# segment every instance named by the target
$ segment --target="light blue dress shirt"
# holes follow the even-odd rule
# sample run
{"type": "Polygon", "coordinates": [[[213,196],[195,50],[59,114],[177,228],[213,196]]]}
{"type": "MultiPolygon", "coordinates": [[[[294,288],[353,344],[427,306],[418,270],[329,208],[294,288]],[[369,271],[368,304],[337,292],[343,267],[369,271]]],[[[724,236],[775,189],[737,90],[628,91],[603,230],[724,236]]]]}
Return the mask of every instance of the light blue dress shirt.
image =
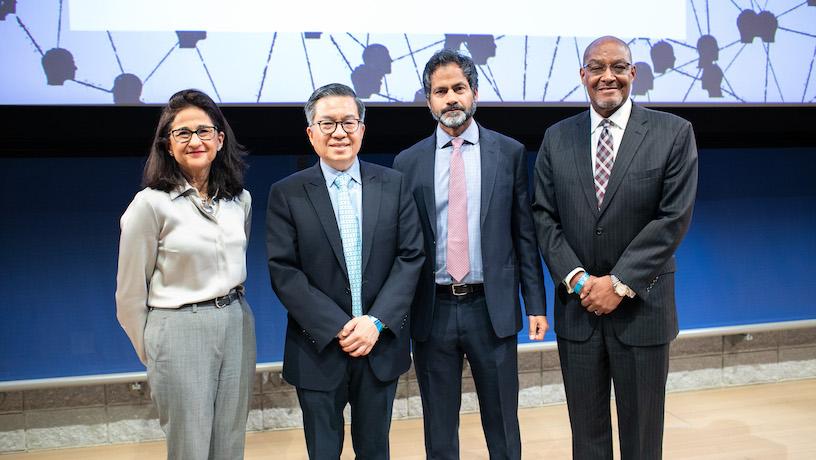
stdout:
{"type": "MultiPolygon", "coordinates": [[[[352,200],[352,206],[357,217],[358,223],[358,228],[362,229],[362,185],[359,160],[355,158],[354,163],[345,171],[338,171],[328,165],[321,159],[320,165],[326,184],[337,223],[339,229],[340,223],[338,217],[338,196],[339,190],[333,184],[337,176],[343,172],[345,172],[351,176],[353,180],[349,184],[349,190],[352,200]]],[[[362,230],[359,237],[362,238],[362,230]]]]}
{"type": "MultiPolygon", "coordinates": [[[[465,141],[461,148],[465,171],[467,194],[468,233],[470,271],[462,283],[483,283],[483,273],[480,225],[481,195],[481,157],[478,126],[473,119],[470,125],[460,136],[465,141]]],[[[435,280],[437,284],[449,284],[453,282],[447,271],[446,261],[447,247],[447,230],[450,160],[453,150],[451,143],[452,137],[437,125],[436,136],[435,167],[434,171],[437,239],[436,244],[436,265],[435,280]]]]}

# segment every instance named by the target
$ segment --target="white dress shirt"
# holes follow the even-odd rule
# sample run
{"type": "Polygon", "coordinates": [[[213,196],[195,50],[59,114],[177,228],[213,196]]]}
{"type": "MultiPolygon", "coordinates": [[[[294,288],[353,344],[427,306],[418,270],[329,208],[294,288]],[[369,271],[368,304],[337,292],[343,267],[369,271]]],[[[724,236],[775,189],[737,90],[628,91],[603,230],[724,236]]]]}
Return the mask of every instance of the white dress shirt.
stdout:
{"type": "Polygon", "coordinates": [[[141,361],[145,364],[144,331],[149,306],[159,308],[177,308],[183,305],[205,301],[228,294],[231,289],[243,284],[246,278],[246,252],[251,219],[251,196],[246,190],[232,200],[216,199],[211,212],[207,212],[195,188],[187,184],[170,193],[148,188],[137,193],[120,220],[121,229],[116,292],[117,317],[128,335],[141,361]]]}

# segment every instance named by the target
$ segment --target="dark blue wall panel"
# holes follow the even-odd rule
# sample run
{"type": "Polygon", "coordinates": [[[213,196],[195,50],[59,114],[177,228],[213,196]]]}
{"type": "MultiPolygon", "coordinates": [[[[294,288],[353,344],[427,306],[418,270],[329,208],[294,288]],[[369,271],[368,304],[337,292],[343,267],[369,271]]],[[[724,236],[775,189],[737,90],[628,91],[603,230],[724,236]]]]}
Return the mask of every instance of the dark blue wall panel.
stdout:
{"type": "MultiPolygon", "coordinates": [[[[114,295],[119,228],[118,219],[138,189],[143,159],[137,158],[0,158],[0,185],[4,218],[0,227],[0,313],[0,381],[134,371],[142,369],[115,317],[114,295]]],[[[700,188],[691,230],[678,253],[678,303],[681,325],[683,329],[816,318],[816,303],[809,294],[814,285],[808,269],[816,254],[816,187],[812,178],[816,167],[816,149],[765,149],[761,150],[709,150],[700,152],[700,188]]],[[[248,298],[256,315],[259,363],[281,360],[286,315],[271,290],[265,262],[264,229],[266,193],[271,183],[295,170],[305,158],[294,156],[251,156],[246,186],[253,194],[253,226],[248,255],[248,298]]],[[[364,159],[388,165],[391,155],[364,155],[364,159]]],[[[552,295],[552,282],[548,279],[548,302],[552,295]]],[[[527,342],[526,331],[521,331],[520,342],[527,342]]]]}

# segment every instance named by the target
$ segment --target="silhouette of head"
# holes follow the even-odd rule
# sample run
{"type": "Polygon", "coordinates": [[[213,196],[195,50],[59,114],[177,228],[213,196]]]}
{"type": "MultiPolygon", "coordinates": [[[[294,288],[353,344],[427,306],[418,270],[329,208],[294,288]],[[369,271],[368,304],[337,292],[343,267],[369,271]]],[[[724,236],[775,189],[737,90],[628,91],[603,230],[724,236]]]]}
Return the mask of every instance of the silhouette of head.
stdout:
{"type": "Polygon", "coordinates": [[[633,81],[632,92],[635,95],[644,95],[654,87],[654,76],[651,67],[647,62],[638,62],[634,64],[637,69],[637,78],[633,81]]]}
{"type": "Polygon", "coordinates": [[[426,101],[426,100],[424,88],[421,88],[416,91],[414,98],[414,102],[419,103],[427,102],[426,101]]]}
{"type": "Polygon", "coordinates": [[[74,80],[77,68],[72,55],[68,50],[61,48],[52,48],[43,55],[41,62],[47,78],[47,84],[52,85],[59,86],[63,85],[66,80],[74,80]]]}
{"type": "Polygon", "coordinates": [[[652,46],[650,53],[655,73],[663,73],[667,70],[674,67],[676,59],[674,54],[672,45],[665,41],[660,41],[652,46]]]}
{"type": "Polygon", "coordinates": [[[743,43],[751,43],[756,36],[758,36],[758,29],[757,14],[753,10],[745,9],[737,16],[737,25],[740,35],[740,41],[743,43]]]}
{"type": "Polygon", "coordinates": [[[194,48],[197,46],[197,42],[201,40],[206,39],[207,35],[206,31],[176,31],[177,36],[179,41],[179,48],[194,48]]]}
{"type": "Polygon", "coordinates": [[[710,35],[702,35],[697,42],[697,48],[699,56],[698,64],[697,68],[704,68],[713,64],[719,57],[719,47],[716,38],[710,35]]]}
{"type": "Polygon", "coordinates": [[[117,104],[140,104],[141,102],[140,98],[142,91],[142,82],[136,75],[128,73],[124,73],[117,76],[114,81],[113,90],[112,88],[114,103],[117,104]]]}
{"type": "Polygon", "coordinates": [[[383,75],[391,73],[391,66],[392,60],[388,50],[384,45],[378,44],[372,44],[365,47],[362,56],[363,62],[365,66],[369,67],[373,70],[378,70],[383,75]]]}
{"type": "Polygon", "coordinates": [[[352,71],[351,78],[352,85],[357,96],[362,99],[371,97],[372,95],[380,92],[382,83],[383,73],[365,64],[364,64],[357,67],[352,71]]]}
{"type": "Polygon", "coordinates": [[[778,21],[774,14],[766,10],[761,12],[757,15],[758,31],[758,36],[766,43],[773,43],[775,40],[775,36],[778,26],[778,21]]]}
{"type": "Polygon", "coordinates": [[[5,21],[7,14],[16,14],[16,0],[0,0],[0,21],[5,21]]]}
{"type": "Polygon", "coordinates": [[[458,51],[463,43],[468,39],[468,35],[460,34],[445,34],[445,40],[443,45],[443,49],[446,49],[458,51]]]}
{"type": "Polygon", "coordinates": [[[807,5],[810,6],[816,6],[816,0],[808,0],[807,5]]]}
{"type": "Polygon", "coordinates": [[[469,35],[467,39],[467,47],[475,64],[478,65],[482,65],[486,64],[488,59],[496,55],[496,47],[495,40],[493,35],[469,35]]]}
{"type": "Polygon", "coordinates": [[[709,97],[723,97],[722,94],[721,86],[723,78],[723,73],[717,64],[713,64],[703,68],[702,81],[702,88],[708,92],[709,97]]]}

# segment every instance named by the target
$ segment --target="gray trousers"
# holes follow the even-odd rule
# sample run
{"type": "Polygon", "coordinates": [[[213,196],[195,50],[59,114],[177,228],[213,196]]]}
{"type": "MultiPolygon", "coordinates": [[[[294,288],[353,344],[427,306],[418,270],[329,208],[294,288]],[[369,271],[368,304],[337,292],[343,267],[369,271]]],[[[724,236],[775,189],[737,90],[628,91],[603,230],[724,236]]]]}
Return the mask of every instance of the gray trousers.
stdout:
{"type": "Polygon", "coordinates": [[[160,424],[166,435],[168,459],[198,460],[242,459],[244,454],[245,431],[255,372],[256,348],[254,316],[242,295],[238,300],[223,308],[212,306],[177,309],[153,309],[149,312],[145,332],[145,348],[147,356],[147,375],[152,397],[158,411],[160,424]]]}

